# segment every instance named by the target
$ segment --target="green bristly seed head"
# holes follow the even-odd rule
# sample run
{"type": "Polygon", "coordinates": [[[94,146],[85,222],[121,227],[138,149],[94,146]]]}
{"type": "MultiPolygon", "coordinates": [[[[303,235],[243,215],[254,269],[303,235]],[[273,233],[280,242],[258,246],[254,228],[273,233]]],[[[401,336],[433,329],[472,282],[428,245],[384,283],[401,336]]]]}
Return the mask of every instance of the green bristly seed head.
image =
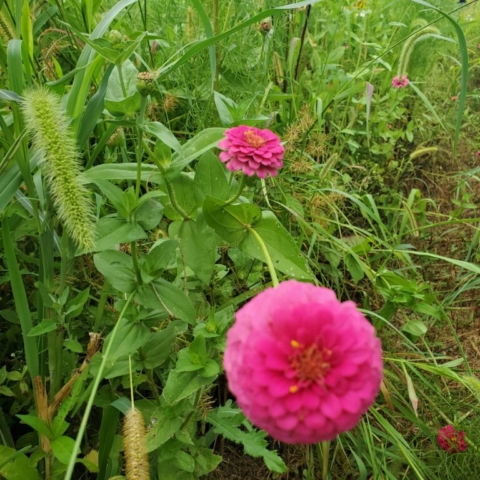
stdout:
{"type": "Polygon", "coordinates": [[[60,98],[44,88],[37,88],[25,92],[22,107],[26,125],[34,140],[34,148],[40,151],[44,158],[42,166],[55,207],[62,223],[75,243],[82,248],[89,249],[93,248],[95,227],[93,211],[89,191],[80,180],[81,168],[78,158],[79,154],[76,142],[68,126],[68,119],[60,104],[60,98]]]}

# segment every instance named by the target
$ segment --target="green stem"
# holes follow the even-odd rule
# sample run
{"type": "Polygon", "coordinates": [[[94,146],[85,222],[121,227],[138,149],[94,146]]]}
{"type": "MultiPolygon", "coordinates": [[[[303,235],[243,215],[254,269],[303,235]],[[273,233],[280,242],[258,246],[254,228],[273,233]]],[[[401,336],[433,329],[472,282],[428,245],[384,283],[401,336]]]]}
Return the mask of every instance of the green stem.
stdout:
{"type": "Polygon", "coordinates": [[[251,226],[247,226],[248,231],[252,234],[259,245],[265,258],[270,274],[272,281],[273,286],[276,287],[280,284],[272,261],[265,244],[263,240],[257,232],[251,226]]]}
{"type": "Polygon", "coordinates": [[[112,345],[118,332],[118,328],[133,297],[136,292],[132,292],[128,298],[110,335],[110,339],[107,346],[98,371],[93,383],[93,387],[89,397],[78,433],[76,439],[75,443],[68,465],[64,480],[71,480],[77,456],[80,451],[80,448],[86,428],[89,416],[93,406],[94,400],[98,390],[98,388],[103,377],[103,373],[109,356],[112,345]]]}
{"type": "Polygon", "coordinates": [[[127,98],[127,92],[123,74],[122,66],[121,64],[117,64],[116,66],[118,71],[120,83],[122,91],[123,97],[126,98],[127,98]]]}
{"type": "Polygon", "coordinates": [[[95,317],[94,323],[93,332],[99,332],[101,320],[102,320],[105,309],[106,304],[109,297],[109,291],[111,287],[110,283],[106,280],[105,280],[100,296],[95,317]]]}
{"type": "Polygon", "coordinates": [[[143,133],[142,126],[143,126],[146,107],[147,97],[142,95],[141,100],[141,105],[139,115],[137,121],[137,146],[136,150],[137,168],[136,188],[135,190],[137,201],[140,195],[141,181],[141,172],[143,152],[143,133]]]}
{"type": "Polygon", "coordinates": [[[190,218],[188,214],[179,206],[176,200],[175,194],[171,185],[167,179],[165,179],[165,183],[167,188],[167,192],[169,197],[170,202],[172,206],[183,218],[183,219],[187,220],[190,218]]]}
{"type": "Polygon", "coordinates": [[[237,190],[233,197],[232,197],[228,200],[227,200],[226,204],[230,204],[237,200],[240,196],[243,190],[245,185],[246,177],[243,173],[237,190]]]}
{"type": "Polygon", "coordinates": [[[130,243],[131,255],[132,260],[137,279],[138,284],[139,286],[143,285],[143,281],[142,279],[140,267],[138,261],[138,255],[136,243],[135,241],[134,241],[130,243]]]}

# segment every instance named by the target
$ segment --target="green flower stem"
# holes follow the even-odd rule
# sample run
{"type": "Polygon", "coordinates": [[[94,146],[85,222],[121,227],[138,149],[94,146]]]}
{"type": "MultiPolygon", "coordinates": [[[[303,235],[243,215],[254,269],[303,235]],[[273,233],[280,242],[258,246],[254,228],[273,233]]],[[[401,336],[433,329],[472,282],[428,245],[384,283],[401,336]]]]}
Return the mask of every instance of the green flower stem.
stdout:
{"type": "Polygon", "coordinates": [[[259,245],[265,258],[271,277],[273,286],[276,287],[280,284],[272,261],[265,244],[263,240],[257,232],[251,226],[247,226],[248,231],[252,234],[259,245]]]}
{"type": "Polygon", "coordinates": [[[127,92],[123,74],[122,64],[117,64],[116,66],[118,71],[120,83],[122,91],[124,98],[127,98],[127,92]]]}
{"type": "Polygon", "coordinates": [[[75,443],[68,465],[64,480],[71,480],[73,474],[76,458],[80,450],[81,445],[86,428],[88,420],[98,388],[103,377],[103,373],[109,356],[112,345],[118,332],[118,328],[133,297],[136,292],[132,292],[128,298],[111,333],[109,342],[107,346],[99,369],[93,383],[93,387],[89,397],[78,433],[76,439],[75,443]]]}
{"type": "Polygon", "coordinates": [[[183,218],[183,219],[187,220],[190,218],[188,214],[179,206],[176,200],[175,194],[171,185],[167,179],[165,179],[165,181],[167,189],[168,196],[172,206],[183,218]]]}
{"type": "Polygon", "coordinates": [[[328,468],[329,450],[330,442],[326,441],[322,441],[324,442],[321,442],[322,452],[322,478],[327,479],[328,472],[328,468]]]}
{"type": "Polygon", "coordinates": [[[134,241],[130,243],[131,256],[133,263],[133,264],[137,279],[137,282],[139,286],[143,285],[143,281],[142,279],[140,267],[138,261],[138,255],[136,243],[135,241],[134,241]]]}
{"type": "Polygon", "coordinates": [[[226,204],[230,204],[237,200],[240,196],[243,190],[245,185],[246,177],[243,173],[237,190],[238,191],[234,194],[235,195],[228,200],[227,200],[226,204]]]}

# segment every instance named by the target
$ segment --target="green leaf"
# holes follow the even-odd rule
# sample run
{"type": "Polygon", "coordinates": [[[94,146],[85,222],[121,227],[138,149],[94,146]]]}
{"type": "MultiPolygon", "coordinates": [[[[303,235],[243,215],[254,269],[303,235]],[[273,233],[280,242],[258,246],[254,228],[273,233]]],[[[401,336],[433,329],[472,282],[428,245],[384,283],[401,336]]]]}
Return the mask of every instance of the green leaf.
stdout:
{"type": "Polygon", "coordinates": [[[53,453],[60,462],[64,464],[68,464],[75,445],[75,441],[71,438],[66,436],[62,436],[52,441],[51,445],[53,453]]]}
{"type": "Polygon", "coordinates": [[[154,246],[146,256],[145,259],[144,267],[146,267],[148,273],[153,275],[156,272],[166,269],[176,258],[176,251],[178,244],[176,240],[170,239],[163,239],[154,246]]]}
{"type": "Polygon", "coordinates": [[[457,148],[465,107],[466,97],[468,89],[468,50],[465,35],[461,26],[455,21],[453,17],[444,12],[440,9],[423,0],[411,0],[417,3],[426,6],[436,11],[445,17],[453,26],[457,35],[461,59],[461,70],[460,91],[458,101],[458,109],[456,125],[454,137],[453,156],[456,157],[457,148]]]}
{"type": "Polygon", "coordinates": [[[354,284],[359,284],[357,283],[365,277],[365,273],[359,263],[356,259],[356,257],[349,254],[346,254],[344,259],[345,265],[352,277],[354,284]]]}
{"type": "Polygon", "coordinates": [[[197,204],[202,205],[207,195],[224,201],[228,200],[230,189],[226,175],[226,170],[224,166],[217,156],[213,152],[209,151],[202,155],[197,165],[194,183],[194,191],[197,204]]]}
{"type": "Polygon", "coordinates": [[[57,328],[57,323],[53,320],[43,320],[43,321],[31,329],[28,333],[28,337],[33,337],[37,336],[53,331],[57,328]]]}
{"type": "Polygon", "coordinates": [[[198,158],[207,151],[217,146],[218,142],[224,137],[225,128],[208,128],[203,130],[182,146],[183,156],[176,152],[172,157],[172,161],[165,173],[167,180],[171,181],[179,175],[182,170],[194,160],[198,158]]]}
{"type": "Polygon", "coordinates": [[[418,320],[410,320],[401,328],[402,332],[406,334],[412,341],[424,335],[428,330],[426,325],[422,321],[418,320]]]}
{"type": "Polygon", "coordinates": [[[115,250],[107,250],[94,255],[94,262],[97,269],[109,282],[113,287],[123,293],[130,293],[134,291],[137,286],[137,281],[136,276],[133,270],[133,265],[132,258],[125,253],[115,250]]]}
{"type": "Polygon", "coordinates": [[[156,332],[152,335],[149,338],[142,349],[142,361],[145,369],[151,369],[156,368],[163,364],[168,357],[169,357],[177,338],[178,334],[185,332],[187,328],[185,323],[182,321],[173,321],[164,329],[156,332]]]}
{"type": "Polygon", "coordinates": [[[141,32],[135,39],[128,41],[124,41],[121,46],[121,48],[115,48],[106,38],[99,38],[91,39],[80,32],[70,27],[75,33],[84,43],[88,44],[91,48],[108,61],[117,65],[124,63],[132,55],[134,51],[148,32],[141,32]]]}
{"type": "Polygon", "coordinates": [[[36,468],[30,464],[30,461],[26,455],[13,449],[0,444],[0,477],[6,480],[42,480],[36,468]]]}
{"type": "Polygon", "coordinates": [[[32,428],[37,432],[42,434],[46,436],[47,438],[52,439],[53,437],[52,431],[45,421],[36,416],[32,415],[16,415],[21,421],[23,423],[30,426],[32,428]]]}
{"type": "Polygon", "coordinates": [[[178,415],[173,417],[172,417],[166,412],[164,407],[160,407],[153,412],[152,416],[155,420],[147,434],[147,449],[149,453],[157,449],[170,439],[175,433],[179,431],[183,423],[184,419],[178,415]]]}
{"type": "Polygon", "coordinates": [[[205,219],[208,225],[214,229],[218,235],[227,241],[233,243],[239,242],[245,238],[248,232],[247,228],[262,218],[262,213],[259,207],[251,204],[247,204],[225,205],[223,201],[219,200],[207,195],[203,207],[203,211],[205,219]]]}
{"type": "MultiPolygon", "coordinates": [[[[314,277],[304,256],[299,249],[291,236],[272,212],[264,211],[261,219],[252,226],[265,243],[268,252],[275,268],[291,277],[301,279],[313,279],[314,277]]],[[[252,234],[249,234],[240,245],[241,250],[259,260],[266,261],[260,247],[252,234]]]]}
{"type": "Polygon", "coordinates": [[[265,439],[266,433],[261,431],[257,431],[253,430],[248,432],[241,430],[238,425],[238,414],[242,414],[240,410],[234,410],[227,406],[221,407],[215,411],[210,411],[207,416],[207,422],[214,426],[214,432],[236,443],[243,445],[245,453],[253,457],[262,457],[265,463],[270,470],[275,472],[282,473],[286,472],[287,468],[281,457],[278,456],[276,452],[266,449],[267,443],[265,439]]]}
{"type": "Polygon", "coordinates": [[[177,139],[171,131],[160,122],[149,122],[142,126],[143,131],[156,137],[162,142],[173,150],[178,153],[181,158],[184,154],[182,147],[177,139]]]}
{"type": "MultiPolygon", "coordinates": [[[[135,322],[124,317],[119,321],[121,322],[118,328],[118,333],[114,338],[109,359],[112,362],[120,357],[132,354],[135,352],[146,343],[150,336],[149,329],[143,324],[139,322],[135,322]]],[[[110,341],[110,336],[107,336],[105,344],[110,341]]]]}
{"type": "Polygon", "coordinates": [[[203,215],[199,215],[196,220],[188,220],[172,222],[169,228],[169,236],[179,240],[181,254],[187,266],[191,268],[198,277],[206,284],[210,284],[211,277],[215,266],[216,242],[214,230],[207,225],[204,219],[203,215]]]}
{"type": "Polygon", "coordinates": [[[172,405],[189,396],[202,387],[211,383],[216,379],[216,376],[208,377],[202,377],[196,372],[179,372],[174,369],[170,371],[165,387],[162,394],[165,400],[168,404],[172,405]]]}
{"type": "Polygon", "coordinates": [[[176,286],[163,279],[159,278],[153,282],[138,289],[135,299],[136,301],[147,308],[160,310],[165,312],[172,317],[178,318],[192,324],[195,322],[196,316],[192,303],[186,294],[176,286]]]}
{"type": "Polygon", "coordinates": [[[151,198],[141,204],[135,211],[135,219],[141,227],[145,230],[152,230],[158,226],[162,218],[164,209],[162,204],[156,200],[151,198]]]}
{"type": "Polygon", "coordinates": [[[141,101],[141,96],[136,88],[138,71],[131,61],[127,60],[121,67],[126,91],[126,96],[123,91],[118,67],[111,73],[105,95],[105,107],[112,115],[117,116],[130,115],[136,112],[140,109],[141,101]]]}
{"type": "Polygon", "coordinates": [[[123,219],[116,217],[102,217],[97,223],[97,237],[94,251],[101,251],[109,249],[121,243],[129,243],[141,239],[147,238],[147,235],[143,229],[137,223],[130,223],[123,219]]]}

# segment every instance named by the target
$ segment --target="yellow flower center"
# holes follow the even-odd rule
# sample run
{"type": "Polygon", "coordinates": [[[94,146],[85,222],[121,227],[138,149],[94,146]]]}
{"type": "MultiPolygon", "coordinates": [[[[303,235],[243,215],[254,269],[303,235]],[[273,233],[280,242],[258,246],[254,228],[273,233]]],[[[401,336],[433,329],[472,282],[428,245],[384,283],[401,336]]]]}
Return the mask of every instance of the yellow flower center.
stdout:
{"type": "Polygon", "coordinates": [[[258,147],[263,146],[266,142],[263,138],[252,130],[248,130],[244,132],[244,136],[247,142],[248,143],[253,147],[258,147]]]}
{"type": "MultiPolygon", "coordinates": [[[[302,383],[305,382],[310,383],[323,379],[330,368],[330,359],[332,355],[332,351],[327,349],[318,347],[318,345],[314,343],[308,346],[304,346],[295,340],[291,340],[291,346],[296,350],[289,358],[290,365],[295,370],[298,381],[302,383]]],[[[294,393],[299,390],[297,385],[293,385],[289,388],[291,393],[294,393]]]]}

